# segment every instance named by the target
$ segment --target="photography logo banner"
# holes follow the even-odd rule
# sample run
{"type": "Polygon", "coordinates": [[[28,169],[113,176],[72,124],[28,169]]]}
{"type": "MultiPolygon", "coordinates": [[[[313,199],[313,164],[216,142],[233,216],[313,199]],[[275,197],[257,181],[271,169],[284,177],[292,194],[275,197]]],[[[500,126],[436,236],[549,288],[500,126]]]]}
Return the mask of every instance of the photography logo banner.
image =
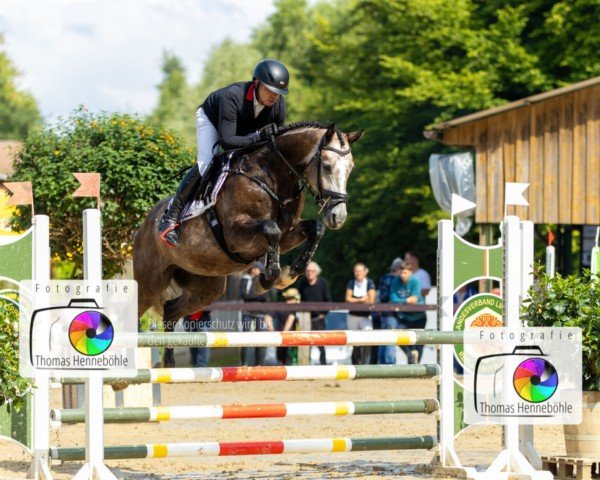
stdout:
{"type": "Polygon", "coordinates": [[[484,422],[506,423],[515,418],[522,424],[577,424],[581,422],[581,330],[577,328],[525,328],[518,330],[503,328],[480,328],[465,333],[465,421],[469,424],[484,422]]]}
{"type": "Polygon", "coordinates": [[[136,374],[135,354],[137,343],[137,282],[130,280],[112,280],[93,283],[82,281],[21,281],[20,295],[29,299],[25,308],[20,309],[20,374],[25,377],[33,377],[37,370],[50,371],[51,375],[58,378],[62,377],[87,376],[90,371],[106,372],[106,376],[114,375],[116,369],[123,377],[136,374]]]}

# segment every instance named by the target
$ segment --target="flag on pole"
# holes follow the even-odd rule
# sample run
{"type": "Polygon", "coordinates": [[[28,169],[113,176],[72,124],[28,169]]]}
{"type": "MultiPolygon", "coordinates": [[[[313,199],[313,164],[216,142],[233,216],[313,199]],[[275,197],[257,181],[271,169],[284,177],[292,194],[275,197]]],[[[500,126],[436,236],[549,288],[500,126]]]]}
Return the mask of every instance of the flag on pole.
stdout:
{"type": "Polygon", "coordinates": [[[80,183],[80,186],[72,195],[76,197],[95,197],[97,200],[97,209],[100,205],[100,181],[101,177],[100,173],[72,173],[77,179],[80,183]]]}
{"type": "Polygon", "coordinates": [[[453,193],[452,195],[451,214],[453,216],[472,209],[476,207],[476,204],[458,195],[453,193]]]}
{"type": "Polygon", "coordinates": [[[32,209],[32,216],[34,216],[34,209],[32,187],[32,182],[7,182],[2,184],[13,194],[7,202],[7,206],[26,205],[31,205],[32,209]]]}
{"type": "Polygon", "coordinates": [[[505,185],[505,206],[510,205],[514,205],[529,206],[528,202],[523,195],[523,192],[529,187],[529,183],[515,183],[507,182],[505,185]]]}

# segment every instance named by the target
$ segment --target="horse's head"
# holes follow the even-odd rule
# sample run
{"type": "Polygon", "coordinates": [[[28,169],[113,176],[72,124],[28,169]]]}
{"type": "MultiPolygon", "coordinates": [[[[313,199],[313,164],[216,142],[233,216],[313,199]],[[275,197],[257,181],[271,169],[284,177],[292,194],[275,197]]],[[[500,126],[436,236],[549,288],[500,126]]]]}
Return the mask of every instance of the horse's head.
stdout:
{"type": "Polygon", "coordinates": [[[323,220],[326,226],[331,229],[338,229],[344,224],[347,214],[347,181],[354,164],[350,145],[361,138],[364,130],[345,134],[336,129],[335,125],[330,125],[321,138],[313,155],[310,159],[306,173],[308,183],[319,205],[324,213],[323,220]]]}

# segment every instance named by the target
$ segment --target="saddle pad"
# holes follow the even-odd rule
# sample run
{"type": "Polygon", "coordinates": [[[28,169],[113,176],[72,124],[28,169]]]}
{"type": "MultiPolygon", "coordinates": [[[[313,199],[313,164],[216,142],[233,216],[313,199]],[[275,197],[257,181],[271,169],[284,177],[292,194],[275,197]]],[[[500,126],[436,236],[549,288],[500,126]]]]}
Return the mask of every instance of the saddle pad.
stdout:
{"type": "Polygon", "coordinates": [[[187,203],[183,210],[181,218],[182,223],[190,219],[201,215],[209,208],[215,205],[218,194],[224,183],[229,171],[230,162],[227,160],[222,169],[213,188],[209,197],[187,203]]]}

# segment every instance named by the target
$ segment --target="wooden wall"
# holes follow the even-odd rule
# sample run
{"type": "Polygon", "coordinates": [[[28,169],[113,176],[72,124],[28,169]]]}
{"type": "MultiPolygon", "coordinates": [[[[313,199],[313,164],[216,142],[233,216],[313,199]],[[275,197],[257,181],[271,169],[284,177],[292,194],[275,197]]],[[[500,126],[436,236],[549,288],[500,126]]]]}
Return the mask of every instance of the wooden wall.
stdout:
{"type": "Polygon", "coordinates": [[[509,207],[508,213],[539,223],[578,224],[600,225],[600,85],[596,85],[443,130],[443,143],[448,145],[469,146],[475,148],[476,164],[476,223],[499,223],[504,213],[504,182],[531,183],[524,196],[529,200],[530,207],[509,207]]]}

